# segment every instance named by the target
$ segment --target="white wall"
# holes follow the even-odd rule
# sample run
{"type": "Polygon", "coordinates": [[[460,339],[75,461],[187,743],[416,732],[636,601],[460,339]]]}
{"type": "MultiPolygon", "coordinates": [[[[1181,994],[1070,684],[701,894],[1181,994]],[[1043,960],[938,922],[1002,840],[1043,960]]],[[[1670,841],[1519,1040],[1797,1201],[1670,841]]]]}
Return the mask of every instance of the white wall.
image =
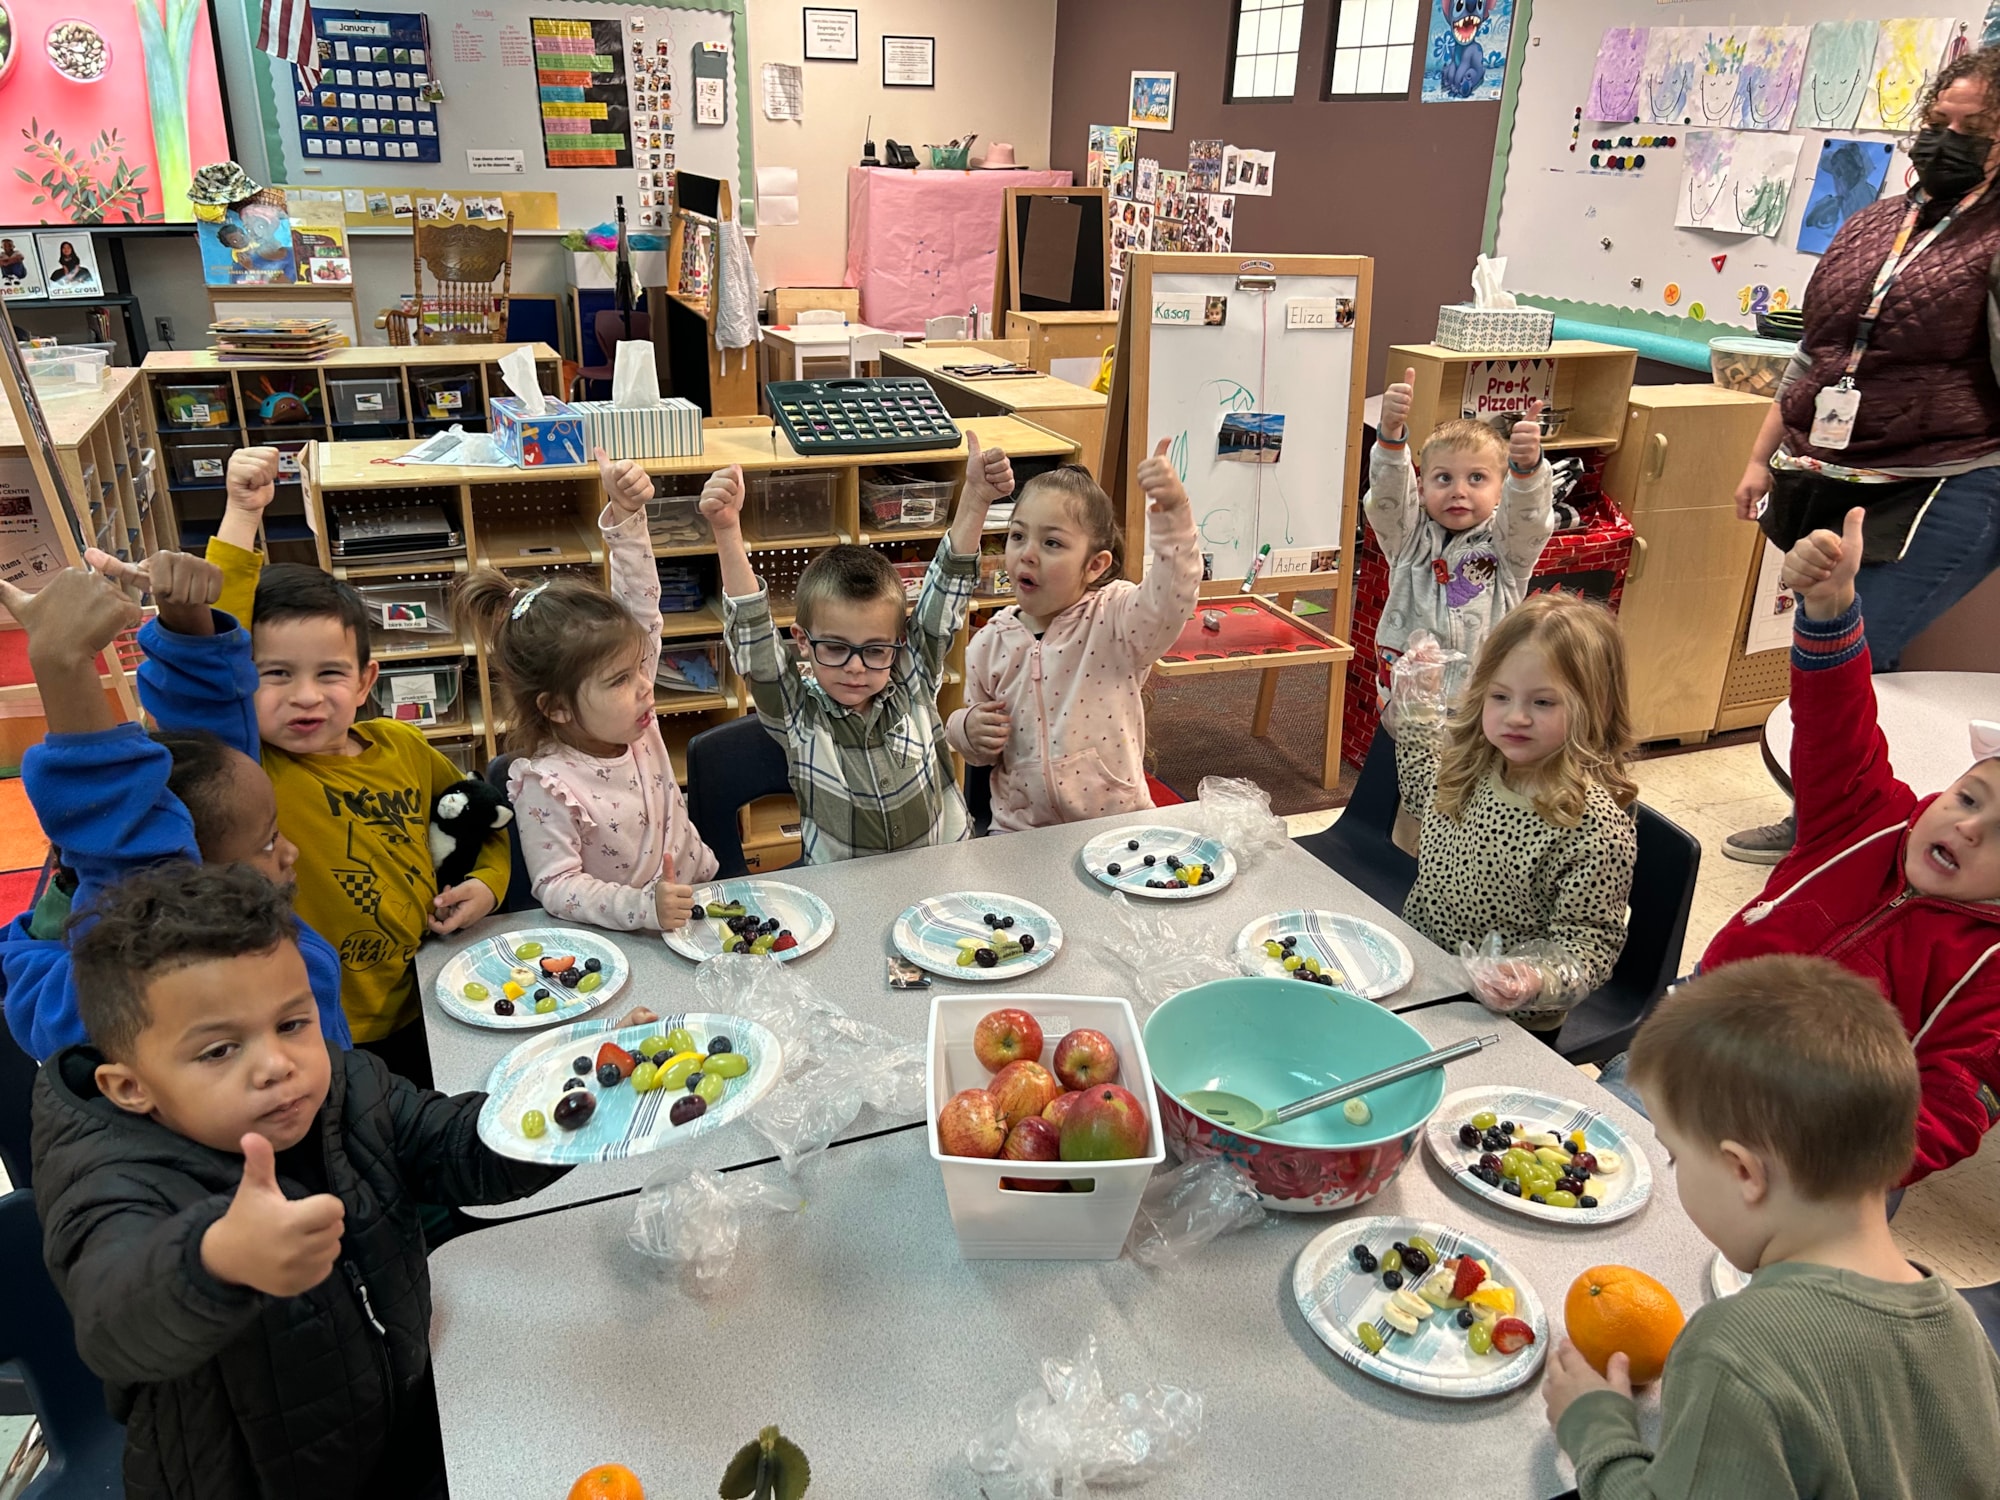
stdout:
{"type": "Polygon", "coordinates": [[[796,226],[764,227],[756,237],[755,260],[761,285],[841,285],[846,265],[847,169],[859,161],[871,114],[878,149],[889,136],[917,147],[940,144],[976,131],[975,162],[994,140],[1013,143],[1019,165],[1041,168],[1048,166],[1057,0],[834,0],[859,12],[859,62],[804,62],[804,120],[770,121],[763,116],[761,66],[766,61],[802,63],[802,5],[793,0],[748,0],[757,165],[794,167],[800,174],[800,222],[796,226]],[[936,88],[927,90],[882,87],[881,39],[885,34],[936,36],[936,88]]]}

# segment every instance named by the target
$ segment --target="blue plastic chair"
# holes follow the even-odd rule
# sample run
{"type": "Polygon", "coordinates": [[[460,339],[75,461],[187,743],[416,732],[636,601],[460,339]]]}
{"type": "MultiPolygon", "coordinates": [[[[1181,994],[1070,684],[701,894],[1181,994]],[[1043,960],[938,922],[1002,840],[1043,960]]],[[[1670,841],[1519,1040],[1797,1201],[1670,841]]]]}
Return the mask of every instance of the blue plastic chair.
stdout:
{"type": "MultiPolygon", "coordinates": [[[[510,872],[508,893],[497,909],[503,913],[539,910],[539,903],[532,894],[531,882],[522,851],[518,816],[510,827],[510,872]]],[[[516,756],[502,753],[489,762],[486,772],[486,780],[504,796],[508,795],[508,770],[516,756]]]]}
{"type": "Polygon", "coordinates": [[[30,1106],[37,1065],[20,1047],[4,1023],[0,1021],[0,1165],[4,1167],[13,1188],[32,1187],[30,1106]]]}
{"type": "Polygon", "coordinates": [[[699,834],[718,860],[717,879],[741,877],[749,873],[741,839],[740,808],[763,797],[793,793],[785,752],[753,714],[708,729],[691,738],[687,752],[689,816],[699,834]]]}
{"type": "Polygon", "coordinates": [[[103,1385],[76,1353],[74,1325],[47,1272],[42,1256],[42,1234],[30,1190],[20,1189],[0,1198],[0,1283],[7,1291],[0,1303],[0,1361],[19,1365],[48,1449],[48,1464],[23,1493],[22,1500],[115,1500],[123,1495],[122,1462],[125,1432],[106,1409],[103,1385]]]}

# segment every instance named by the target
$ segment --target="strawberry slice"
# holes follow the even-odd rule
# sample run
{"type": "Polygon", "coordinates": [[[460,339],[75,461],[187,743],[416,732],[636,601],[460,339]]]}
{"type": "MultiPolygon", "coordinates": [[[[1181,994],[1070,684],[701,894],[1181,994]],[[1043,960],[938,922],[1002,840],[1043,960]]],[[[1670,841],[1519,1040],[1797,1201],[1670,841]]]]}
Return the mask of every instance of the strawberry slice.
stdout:
{"type": "Polygon", "coordinates": [[[788,932],[782,932],[774,941],[772,946],[774,952],[781,952],[793,949],[798,946],[797,939],[788,932]]]}
{"type": "Polygon", "coordinates": [[[1476,1258],[1466,1254],[1456,1261],[1451,1295],[1454,1299],[1463,1300],[1469,1297],[1486,1278],[1486,1273],[1476,1258]]]}
{"type": "Polygon", "coordinates": [[[574,967],[577,961],[573,955],[561,954],[543,956],[539,962],[540,969],[546,974],[552,976],[562,973],[574,967]]]}
{"type": "Polygon", "coordinates": [[[1535,1335],[1531,1327],[1522,1319],[1511,1317],[1503,1317],[1496,1322],[1492,1330],[1492,1346],[1497,1352],[1510,1355],[1535,1342],[1535,1335]]]}
{"type": "Polygon", "coordinates": [[[614,1063],[618,1068],[622,1078],[629,1079],[637,1065],[637,1061],[631,1053],[613,1043],[607,1042],[602,1044],[596,1058],[596,1067],[600,1068],[607,1062],[614,1063]]]}

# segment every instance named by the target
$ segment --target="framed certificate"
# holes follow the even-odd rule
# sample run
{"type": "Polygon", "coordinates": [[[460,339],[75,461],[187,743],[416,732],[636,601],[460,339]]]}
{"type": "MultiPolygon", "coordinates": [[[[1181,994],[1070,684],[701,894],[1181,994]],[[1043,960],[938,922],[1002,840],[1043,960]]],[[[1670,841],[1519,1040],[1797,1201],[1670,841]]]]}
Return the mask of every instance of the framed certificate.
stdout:
{"type": "Polygon", "coordinates": [[[898,36],[884,35],[883,40],[883,87],[930,88],[935,86],[935,38],[928,36],[898,36]]]}
{"type": "Polygon", "coordinates": [[[805,7],[803,11],[803,55],[805,60],[858,61],[858,10],[805,7]]]}

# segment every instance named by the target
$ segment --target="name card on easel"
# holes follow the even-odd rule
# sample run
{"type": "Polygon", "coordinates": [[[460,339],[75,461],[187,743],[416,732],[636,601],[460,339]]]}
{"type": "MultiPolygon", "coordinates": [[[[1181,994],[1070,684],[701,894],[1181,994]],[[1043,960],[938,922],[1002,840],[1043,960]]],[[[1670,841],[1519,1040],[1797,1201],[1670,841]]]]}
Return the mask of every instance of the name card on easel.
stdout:
{"type": "Polygon", "coordinates": [[[1355,319],[1354,301],[1346,298],[1294,298],[1286,301],[1286,329],[1291,330],[1333,330],[1351,328],[1355,319]]]}
{"type": "Polygon", "coordinates": [[[1204,321],[1208,297],[1199,293],[1158,293],[1152,299],[1151,323],[1158,325],[1201,326],[1204,321]]]}

